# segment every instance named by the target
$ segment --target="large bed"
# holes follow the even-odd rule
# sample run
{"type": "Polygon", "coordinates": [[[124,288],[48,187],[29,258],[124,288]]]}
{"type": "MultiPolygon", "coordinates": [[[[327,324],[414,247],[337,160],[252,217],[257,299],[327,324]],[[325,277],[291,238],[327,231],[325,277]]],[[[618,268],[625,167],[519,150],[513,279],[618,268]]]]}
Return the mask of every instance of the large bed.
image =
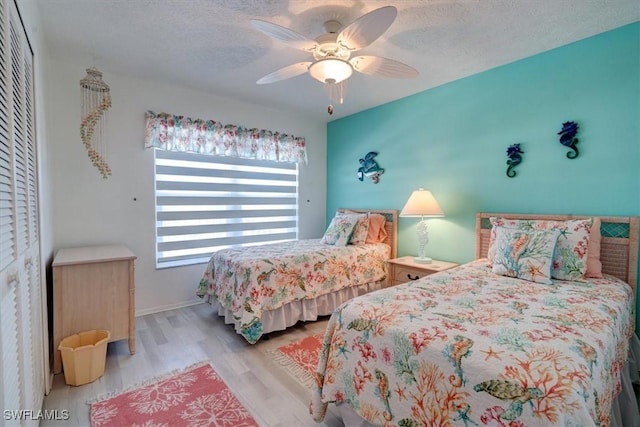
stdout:
{"type": "Polygon", "coordinates": [[[387,260],[395,257],[397,248],[397,210],[351,209],[338,209],[336,216],[356,216],[362,221],[364,216],[376,216],[381,219],[379,239],[373,243],[348,244],[342,245],[328,244],[322,239],[309,239],[250,247],[225,249],[212,254],[196,293],[215,308],[218,314],[251,344],[256,343],[263,335],[273,331],[283,330],[300,321],[314,321],[320,316],[329,315],[344,302],[352,298],[384,287],[387,282],[387,260]]]}
{"type": "MultiPolygon", "coordinates": [[[[600,217],[600,246],[601,278],[577,276],[567,280],[546,280],[534,258],[526,260],[532,267],[523,269],[523,277],[512,268],[500,275],[503,252],[532,251],[532,236],[559,242],[567,233],[579,232],[578,227],[560,232],[534,229],[539,222],[578,222],[588,218],[571,216],[493,214],[479,213],[476,219],[476,260],[412,282],[374,292],[348,301],[333,313],[328,323],[317,369],[316,386],[311,395],[310,413],[317,422],[324,419],[328,403],[335,403],[346,425],[423,426],[491,425],[502,426],[637,426],[640,417],[631,382],[638,379],[640,347],[634,333],[638,256],[639,217],[600,217]],[[525,231],[502,225],[511,221],[532,229],[525,231]],[[501,247],[505,235],[512,239],[510,245],[501,247]]],[[[572,253],[564,253],[566,259],[557,261],[556,254],[563,253],[558,244],[552,248],[550,272],[571,258],[572,253]]]]}

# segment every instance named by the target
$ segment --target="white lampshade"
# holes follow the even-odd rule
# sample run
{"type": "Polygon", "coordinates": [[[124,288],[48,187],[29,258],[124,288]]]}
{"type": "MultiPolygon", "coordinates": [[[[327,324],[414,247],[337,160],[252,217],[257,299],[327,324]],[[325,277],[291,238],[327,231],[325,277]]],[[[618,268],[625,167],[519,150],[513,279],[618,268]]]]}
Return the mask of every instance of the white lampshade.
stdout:
{"type": "Polygon", "coordinates": [[[443,217],[444,214],[438,203],[430,191],[421,188],[418,190],[413,191],[410,197],[403,208],[400,214],[401,217],[443,217]]]}
{"type": "Polygon", "coordinates": [[[327,58],[314,62],[309,68],[309,72],[312,77],[324,83],[338,83],[347,79],[352,75],[353,69],[350,63],[344,60],[336,58],[327,58]]]}

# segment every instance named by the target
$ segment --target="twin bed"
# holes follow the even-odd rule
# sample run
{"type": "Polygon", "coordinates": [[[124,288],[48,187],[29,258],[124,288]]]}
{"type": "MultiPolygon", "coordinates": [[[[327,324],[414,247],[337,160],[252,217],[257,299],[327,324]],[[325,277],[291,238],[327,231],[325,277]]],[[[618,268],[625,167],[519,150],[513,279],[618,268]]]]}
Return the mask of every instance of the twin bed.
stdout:
{"type": "Polygon", "coordinates": [[[322,243],[321,239],[312,239],[243,248],[221,250],[212,255],[196,293],[215,308],[219,315],[250,343],[255,343],[264,335],[274,331],[283,330],[300,321],[314,321],[320,316],[329,315],[345,301],[380,288],[386,285],[386,260],[396,257],[397,243],[397,210],[376,210],[338,209],[341,214],[362,216],[372,214],[385,217],[381,238],[374,243],[340,246],[322,243]]]}
{"type": "Polygon", "coordinates": [[[587,241],[583,240],[567,251],[560,250],[560,240],[584,232],[584,217],[538,215],[478,214],[476,220],[476,261],[405,284],[386,288],[386,259],[396,257],[397,211],[376,211],[386,215],[388,235],[383,244],[332,246],[314,240],[275,246],[222,251],[213,255],[197,292],[248,341],[254,344],[263,334],[330,314],[318,365],[315,389],[311,395],[310,412],[315,421],[323,421],[329,403],[335,403],[345,425],[419,426],[476,425],[517,426],[541,425],[574,426],[640,426],[632,380],[639,381],[640,343],[634,333],[637,284],[639,217],[602,217],[600,227],[592,225],[590,243],[595,242],[595,234],[602,235],[598,252],[589,244],[588,251],[602,267],[598,278],[575,274],[587,259],[587,241]],[[540,224],[555,222],[572,224],[561,231],[538,230],[540,224]],[[507,243],[503,242],[506,225],[519,224],[521,234],[507,233],[507,243]],[[542,247],[531,236],[553,239],[553,247],[542,247]],[[516,252],[525,262],[520,265],[511,264],[508,255],[516,252]],[[549,262],[547,276],[538,255],[546,253],[549,262]],[[565,280],[551,279],[551,271],[565,280]]]}
{"type": "MultiPolygon", "coordinates": [[[[639,344],[634,334],[638,254],[638,217],[602,218],[600,253],[603,277],[550,281],[540,276],[542,271],[535,256],[529,257],[521,272],[499,258],[508,252],[532,255],[542,248],[522,238],[547,233],[537,230],[540,221],[569,221],[572,225],[559,237],[555,251],[563,254],[564,259],[553,258],[553,269],[564,263],[569,276],[578,263],[572,253],[560,251],[560,239],[580,233],[580,218],[561,216],[478,214],[476,232],[476,261],[409,283],[367,294],[348,301],[333,313],[327,326],[317,370],[316,387],[312,393],[310,411],[316,422],[323,419],[329,403],[336,403],[346,425],[418,426],[473,425],[516,426],[548,425],[567,426],[635,426],[640,422],[630,378],[638,374],[638,365],[631,367],[630,346],[639,344]],[[498,245],[505,227],[492,229],[491,217],[502,218],[500,224],[518,219],[522,230],[501,253],[490,253],[490,246],[498,245]],[[500,263],[510,266],[505,275],[497,273],[500,263]]],[[[583,247],[582,243],[573,248],[584,256],[583,247]]]]}

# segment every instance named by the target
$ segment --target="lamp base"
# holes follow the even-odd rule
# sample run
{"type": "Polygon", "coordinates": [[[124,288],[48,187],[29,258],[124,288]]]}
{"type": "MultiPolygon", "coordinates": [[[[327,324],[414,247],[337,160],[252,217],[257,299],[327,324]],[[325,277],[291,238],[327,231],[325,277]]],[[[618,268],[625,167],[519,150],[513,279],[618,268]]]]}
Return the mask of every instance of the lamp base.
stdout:
{"type": "Polygon", "coordinates": [[[418,263],[427,264],[432,262],[433,261],[432,258],[426,257],[421,257],[417,256],[419,257],[414,257],[414,262],[418,263]]]}

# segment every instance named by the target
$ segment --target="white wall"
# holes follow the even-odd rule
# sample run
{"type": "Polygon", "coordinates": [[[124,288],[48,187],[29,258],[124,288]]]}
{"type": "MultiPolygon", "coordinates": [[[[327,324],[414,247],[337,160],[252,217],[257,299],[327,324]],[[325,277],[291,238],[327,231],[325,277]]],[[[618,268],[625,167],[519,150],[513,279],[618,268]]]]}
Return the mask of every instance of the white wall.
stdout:
{"type": "Polygon", "coordinates": [[[90,162],[79,136],[80,110],[80,93],[79,82],[85,75],[85,69],[96,64],[68,64],[50,58],[47,69],[46,111],[48,127],[49,163],[52,175],[54,244],[56,250],[65,247],[104,244],[125,244],[138,256],[136,264],[136,315],[163,310],[200,301],[194,294],[205,265],[155,270],[153,151],[143,148],[146,110],[172,113],[300,135],[306,137],[309,165],[300,167],[300,238],[321,237],[325,227],[326,183],[326,125],[287,113],[218,97],[192,90],[110,73],[106,66],[97,65],[111,89],[112,107],[108,112],[108,156],[113,175],[104,180],[90,162]]]}

